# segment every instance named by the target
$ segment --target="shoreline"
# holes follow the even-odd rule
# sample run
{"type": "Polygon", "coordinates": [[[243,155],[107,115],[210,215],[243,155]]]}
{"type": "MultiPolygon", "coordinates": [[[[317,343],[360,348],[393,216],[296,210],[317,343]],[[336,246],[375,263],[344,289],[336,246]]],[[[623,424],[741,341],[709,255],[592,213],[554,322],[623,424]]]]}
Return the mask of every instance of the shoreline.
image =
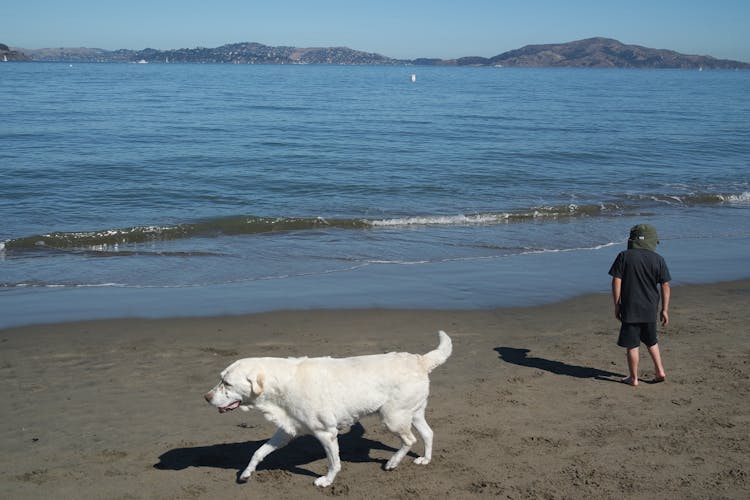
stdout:
{"type": "MultiPolygon", "coordinates": [[[[750,348],[746,334],[750,318],[750,279],[707,285],[686,285],[673,287],[670,328],[659,332],[668,382],[633,388],[617,382],[627,372],[624,351],[615,345],[617,329],[609,294],[589,294],[549,305],[477,310],[308,310],[197,318],[100,320],[0,329],[0,374],[3,378],[0,438],[5,445],[0,460],[0,496],[7,498],[215,498],[221,494],[312,499],[336,495],[357,499],[371,498],[374,490],[384,497],[469,498],[500,495],[512,498],[655,498],[746,498],[750,492],[750,440],[746,432],[750,410],[750,348]],[[453,337],[454,354],[432,374],[427,419],[435,432],[434,461],[423,468],[407,460],[392,473],[381,469],[398,442],[371,416],[340,436],[342,470],[331,488],[317,490],[311,483],[326,467],[322,448],[313,440],[302,437],[268,457],[250,482],[240,485],[235,480],[254,450],[270,437],[274,428],[255,411],[220,415],[202,400],[202,394],[216,383],[219,372],[237,358],[252,356],[345,356],[392,351],[427,352],[435,347],[439,328],[453,337]]],[[[641,371],[647,381],[651,366],[643,348],[641,371]]]]}
{"type": "MultiPolygon", "coordinates": [[[[545,303],[471,308],[368,307],[325,307],[265,310],[253,312],[164,316],[151,317],[145,316],[131,316],[78,319],[25,324],[0,327],[0,334],[33,334],[33,330],[47,334],[60,329],[89,330],[93,328],[116,329],[119,324],[126,323],[153,328],[156,324],[168,324],[205,325],[219,323],[228,327],[237,327],[242,323],[267,325],[271,322],[279,322],[285,326],[294,321],[322,320],[327,316],[343,318],[356,323],[359,317],[376,317],[383,315],[418,317],[433,316],[441,318],[498,315],[504,313],[514,316],[529,312],[529,319],[534,318],[533,310],[559,310],[569,305],[582,304],[577,307],[590,306],[604,302],[611,307],[610,291],[584,293],[545,303]],[[288,321],[280,319],[287,317],[288,321]]],[[[691,299],[691,304],[695,302],[695,295],[702,296],[707,290],[734,290],[739,295],[747,295],[750,305],[750,277],[706,283],[685,283],[672,286],[673,297],[675,293],[691,299]]]]}
{"type": "MultiPolygon", "coordinates": [[[[551,307],[564,303],[605,295],[609,298],[610,290],[602,290],[577,293],[569,293],[559,292],[548,297],[538,297],[539,302],[532,302],[528,300],[522,300],[505,305],[486,305],[459,307],[449,307],[442,305],[434,307],[398,307],[378,305],[370,306],[350,306],[326,307],[320,304],[308,307],[288,308],[283,307],[245,311],[241,309],[214,314],[202,312],[194,314],[175,313],[176,305],[171,306],[172,313],[156,314],[149,313],[141,315],[135,314],[112,315],[105,313],[102,317],[95,316],[69,319],[27,320],[21,323],[0,324],[0,333],[13,330],[41,328],[54,328],[66,325],[84,325],[88,323],[101,323],[123,321],[210,321],[231,318],[250,318],[255,316],[299,314],[316,312],[337,314],[348,313],[372,313],[376,311],[425,314],[437,313],[456,314],[472,314],[512,310],[516,309],[523,310],[551,307]]],[[[711,282],[673,282],[672,289],[683,289],[731,286],[735,284],[741,288],[750,282],[750,276],[733,279],[724,279],[711,282]]],[[[147,306],[149,299],[142,299],[127,308],[130,310],[147,306]]],[[[69,304],[73,299],[61,302],[61,305],[69,304]]],[[[134,289],[136,295],[143,289],[134,289]]]]}
{"type": "MultiPolygon", "coordinates": [[[[606,273],[619,248],[605,247],[571,252],[546,252],[484,260],[435,262],[413,267],[391,264],[372,265],[346,272],[294,276],[282,279],[256,280],[201,286],[155,287],[97,286],[0,289],[0,330],[20,326],[64,323],[78,321],[133,318],[156,319],[232,316],[295,310],[440,310],[477,311],[513,307],[545,306],[593,293],[609,293],[610,279],[606,273]]],[[[750,279],[744,270],[746,248],[750,238],[723,239],[720,246],[709,240],[697,240],[688,245],[665,243],[662,254],[667,259],[672,275],[681,278],[672,282],[673,286],[699,286],[750,279]]]]}

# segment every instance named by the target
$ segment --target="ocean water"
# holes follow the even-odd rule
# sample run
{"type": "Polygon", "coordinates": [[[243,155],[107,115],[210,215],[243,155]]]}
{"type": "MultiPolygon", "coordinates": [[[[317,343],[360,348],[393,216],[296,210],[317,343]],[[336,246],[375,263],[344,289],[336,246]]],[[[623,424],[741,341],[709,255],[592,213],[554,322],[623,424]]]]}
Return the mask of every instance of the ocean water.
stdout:
{"type": "Polygon", "coordinates": [[[675,283],[707,282],[750,277],[750,72],[693,71],[402,67],[0,63],[0,326],[106,317],[210,315],[307,308],[371,307],[472,308],[546,303],[583,293],[608,291],[608,266],[625,244],[629,227],[642,221],[655,225],[675,283]]]}

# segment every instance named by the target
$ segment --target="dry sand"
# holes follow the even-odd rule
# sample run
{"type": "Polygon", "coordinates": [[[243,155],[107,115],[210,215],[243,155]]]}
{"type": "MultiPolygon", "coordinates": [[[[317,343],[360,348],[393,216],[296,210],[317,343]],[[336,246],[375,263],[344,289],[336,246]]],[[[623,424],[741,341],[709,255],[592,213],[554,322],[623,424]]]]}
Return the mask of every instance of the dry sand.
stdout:
{"type": "MultiPolygon", "coordinates": [[[[505,498],[750,498],[750,306],[750,280],[713,285],[674,288],[670,326],[659,338],[669,381],[632,388],[617,381],[626,374],[624,351],[615,345],[617,326],[607,294],[593,295],[549,306],[481,311],[404,311],[382,310],[283,312],[237,317],[190,319],[98,321],[0,330],[0,372],[2,383],[0,414],[0,499],[270,498],[467,498],[499,496],[505,498]],[[274,428],[255,412],[220,414],[201,399],[224,367],[237,358],[251,356],[326,355],[343,356],[391,351],[427,352],[437,344],[436,330],[445,329],[454,340],[454,355],[432,374],[432,391],[427,416],[436,434],[433,463],[420,467],[406,460],[392,473],[382,469],[398,442],[371,416],[340,438],[343,468],[332,487],[318,490],[312,483],[327,467],[321,447],[311,438],[301,438],[268,457],[248,484],[235,481],[254,450],[272,434],[274,428]]],[[[648,379],[651,364],[642,348],[642,371],[648,379]]]]}

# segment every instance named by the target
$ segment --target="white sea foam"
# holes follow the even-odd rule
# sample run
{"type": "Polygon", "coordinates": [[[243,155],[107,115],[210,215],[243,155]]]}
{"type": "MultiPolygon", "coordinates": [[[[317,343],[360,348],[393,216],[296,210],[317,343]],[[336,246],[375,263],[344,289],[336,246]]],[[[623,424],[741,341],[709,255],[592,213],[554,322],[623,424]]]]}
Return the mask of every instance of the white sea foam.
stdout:
{"type": "Polygon", "coordinates": [[[746,191],[738,195],[734,195],[720,196],[718,197],[723,201],[729,203],[734,203],[741,204],[750,203],[750,191],[746,191]]]}
{"type": "Polygon", "coordinates": [[[605,244],[597,245],[589,249],[593,250],[598,250],[610,247],[615,246],[621,245],[625,243],[625,240],[622,241],[605,243],[605,244]]]}
{"type": "Polygon", "coordinates": [[[586,247],[561,248],[557,249],[537,249],[525,251],[519,254],[523,255],[554,253],[581,252],[586,251],[595,251],[614,246],[624,245],[625,240],[617,242],[611,242],[603,244],[586,247]]]}
{"type": "Polygon", "coordinates": [[[53,283],[18,282],[20,283],[4,283],[0,285],[1,287],[12,288],[40,288],[42,289],[47,288],[51,289],[70,288],[95,288],[99,287],[104,288],[118,287],[123,288],[138,288],[141,286],[131,286],[119,283],[112,282],[102,283],[93,283],[87,284],[83,283],[75,284],[53,283]]]}
{"type": "Polygon", "coordinates": [[[366,262],[369,264],[385,264],[408,265],[412,265],[427,264],[431,262],[430,260],[418,260],[414,261],[394,260],[367,260],[366,262]]]}
{"type": "Polygon", "coordinates": [[[376,220],[371,221],[371,226],[394,226],[433,225],[474,225],[507,222],[511,214],[478,214],[476,215],[432,216],[399,218],[376,220]]]}
{"type": "Polygon", "coordinates": [[[106,283],[86,284],[80,284],[76,285],[76,287],[85,288],[106,287],[124,287],[128,286],[123,284],[111,282],[110,283],[106,283]]]}

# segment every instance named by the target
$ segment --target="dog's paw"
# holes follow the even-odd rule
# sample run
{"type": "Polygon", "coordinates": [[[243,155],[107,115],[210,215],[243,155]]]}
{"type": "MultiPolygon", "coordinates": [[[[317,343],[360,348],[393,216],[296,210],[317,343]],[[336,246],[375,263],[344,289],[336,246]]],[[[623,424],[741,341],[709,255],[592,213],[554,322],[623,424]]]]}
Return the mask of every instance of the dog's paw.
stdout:
{"type": "Polygon", "coordinates": [[[399,458],[392,457],[386,464],[385,466],[385,470],[389,470],[387,471],[393,470],[399,466],[401,459],[399,458]]]}
{"type": "Polygon", "coordinates": [[[426,465],[430,463],[430,459],[425,457],[419,457],[414,460],[414,462],[415,464],[420,465],[426,465]]]}
{"type": "Polygon", "coordinates": [[[330,479],[326,476],[320,476],[322,477],[318,477],[314,482],[314,485],[320,487],[327,487],[331,485],[333,481],[334,480],[330,479]]]}
{"type": "Polygon", "coordinates": [[[253,469],[248,468],[243,471],[239,477],[239,481],[244,482],[248,481],[251,477],[254,471],[254,469],[253,469]]]}

